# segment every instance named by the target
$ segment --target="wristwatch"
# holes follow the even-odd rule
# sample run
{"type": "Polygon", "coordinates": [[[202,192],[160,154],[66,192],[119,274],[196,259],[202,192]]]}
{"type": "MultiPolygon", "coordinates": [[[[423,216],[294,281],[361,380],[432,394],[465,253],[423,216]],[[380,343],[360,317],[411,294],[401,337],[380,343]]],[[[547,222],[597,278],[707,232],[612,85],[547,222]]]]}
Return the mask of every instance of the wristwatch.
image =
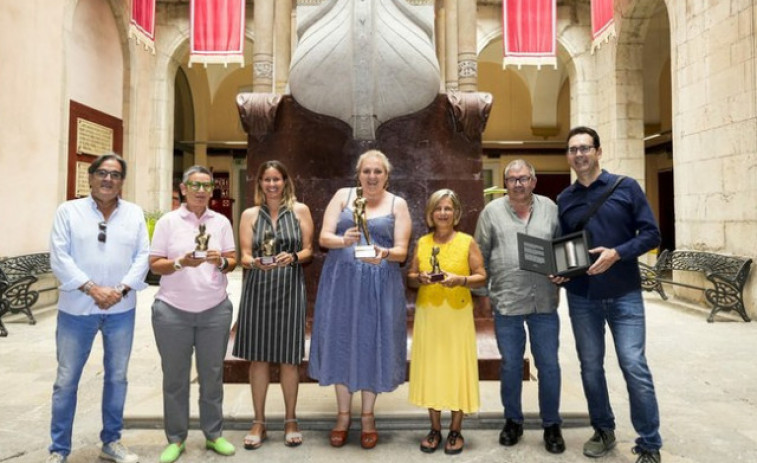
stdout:
{"type": "Polygon", "coordinates": [[[126,286],[122,284],[118,284],[115,288],[120,294],[121,292],[122,297],[126,297],[127,293],[128,295],[129,290],[126,286]]]}
{"type": "Polygon", "coordinates": [[[177,271],[182,269],[183,267],[180,262],[180,258],[178,258],[174,260],[173,264],[173,268],[177,271]]]}

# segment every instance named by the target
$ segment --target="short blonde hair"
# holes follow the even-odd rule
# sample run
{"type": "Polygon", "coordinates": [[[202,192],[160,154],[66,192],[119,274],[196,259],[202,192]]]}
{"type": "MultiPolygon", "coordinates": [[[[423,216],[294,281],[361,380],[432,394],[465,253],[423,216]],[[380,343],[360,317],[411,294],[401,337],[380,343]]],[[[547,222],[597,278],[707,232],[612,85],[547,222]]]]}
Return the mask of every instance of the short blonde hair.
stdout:
{"type": "Polygon", "coordinates": [[[431,194],[427,202],[425,210],[425,218],[427,226],[432,230],[435,228],[433,221],[433,213],[441,200],[448,197],[452,203],[454,212],[453,217],[453,226],[458,226],[462,213],[462,208],[460,200],[457,194],[452,189],[440,189],[431,194]]]}
{"type": "MultiPolygon", "coordinates": [[[[355,173],[355,178],[358,183],[359,181],[359,177],[363,162],[367,159],[371,158],[375,158],[379,160],[382,164],[387,174],[387,180],[392,170],[392,166],[386,155],[380,151],[375,149],[364,152],[358,159],[356,164],[355,173]]],[[[388,179],[387,182],[388,185],[388,179]]]]}

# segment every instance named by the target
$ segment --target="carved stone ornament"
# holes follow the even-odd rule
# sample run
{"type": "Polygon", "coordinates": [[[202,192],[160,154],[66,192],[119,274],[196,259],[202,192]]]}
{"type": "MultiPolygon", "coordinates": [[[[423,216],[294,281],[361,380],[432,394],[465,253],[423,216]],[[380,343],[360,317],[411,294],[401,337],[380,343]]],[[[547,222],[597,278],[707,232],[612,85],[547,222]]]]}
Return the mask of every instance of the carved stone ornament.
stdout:
{"type": "Polygon", "coordinates": [[[493,102],[493,97],[490,93],[480,92],[470,92],[448,91],[447,95],[457,130],[463,132],[467,139],[472,140],[476,140],[480,138],[486,126],[493,102]]]}
{"type": "Polygon", "coordinates": [[[260,141],[267,135],[273,133],[278,106],[282,100],[282,96],[278,94],[268,93],[239,93],[236,99],[241,121],[246,132],[251,136],[260,141]]]}
{"type": "Polygon", "coordinates": [[[466,60],[458,62],[458,74],[460,78],[474,77],[478,77],[477,68],[477,62],[474,60],[466,60]]]}
{"type": "Polygon", "coordinates": [[[273,78],[273,66],[272,62],[268,61],[264,61],[260,62],[257,62],[253,64],[254,79],[269,79],[269,80],[273,78]]]}

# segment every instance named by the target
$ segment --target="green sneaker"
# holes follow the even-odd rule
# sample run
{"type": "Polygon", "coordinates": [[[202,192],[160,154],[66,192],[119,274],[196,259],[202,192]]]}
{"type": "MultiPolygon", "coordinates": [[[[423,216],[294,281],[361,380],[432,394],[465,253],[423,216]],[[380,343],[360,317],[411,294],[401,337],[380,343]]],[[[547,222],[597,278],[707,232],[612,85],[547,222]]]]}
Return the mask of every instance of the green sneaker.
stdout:
{"type": "Polygon", "coordinates": [[[229,441],[222,437],[218,437],[215,441],[206,440],[206,448],[212,450],[221,455],[226,456],[230,456],[235,454],[235,448],[229,441]]]}
{"type": "Polygon", "coordinates": [[[590,457],[600,457],[606,454],[615,446],[616,442],[615,435],[613,430],[596,429],[594,435],[583,445],[583,455],[590,457]]]}
{"type": "Polygon", "coordinates": [[[160,455],[160,463],[172,463],[176,461],[185,450],[185,443],[182,442],[181,444],[173,443],[169,444],[160,455]]]}

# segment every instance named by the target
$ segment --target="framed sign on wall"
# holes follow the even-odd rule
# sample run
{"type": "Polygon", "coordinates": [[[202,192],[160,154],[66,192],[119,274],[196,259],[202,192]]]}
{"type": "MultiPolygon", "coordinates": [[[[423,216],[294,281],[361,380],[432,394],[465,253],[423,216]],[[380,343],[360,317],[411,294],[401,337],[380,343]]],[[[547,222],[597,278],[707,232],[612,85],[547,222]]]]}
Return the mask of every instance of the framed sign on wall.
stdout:
{"type": "Polygon", "coordinates": [[[67,179],[67,199],[73,199],[89,195],[89,179],[87,170],[96,157],[107,152],[122,154],[123,138],[123,127],[122,120],[72,100],[71,99],[69,117],[69,141],[67,179]]]}

